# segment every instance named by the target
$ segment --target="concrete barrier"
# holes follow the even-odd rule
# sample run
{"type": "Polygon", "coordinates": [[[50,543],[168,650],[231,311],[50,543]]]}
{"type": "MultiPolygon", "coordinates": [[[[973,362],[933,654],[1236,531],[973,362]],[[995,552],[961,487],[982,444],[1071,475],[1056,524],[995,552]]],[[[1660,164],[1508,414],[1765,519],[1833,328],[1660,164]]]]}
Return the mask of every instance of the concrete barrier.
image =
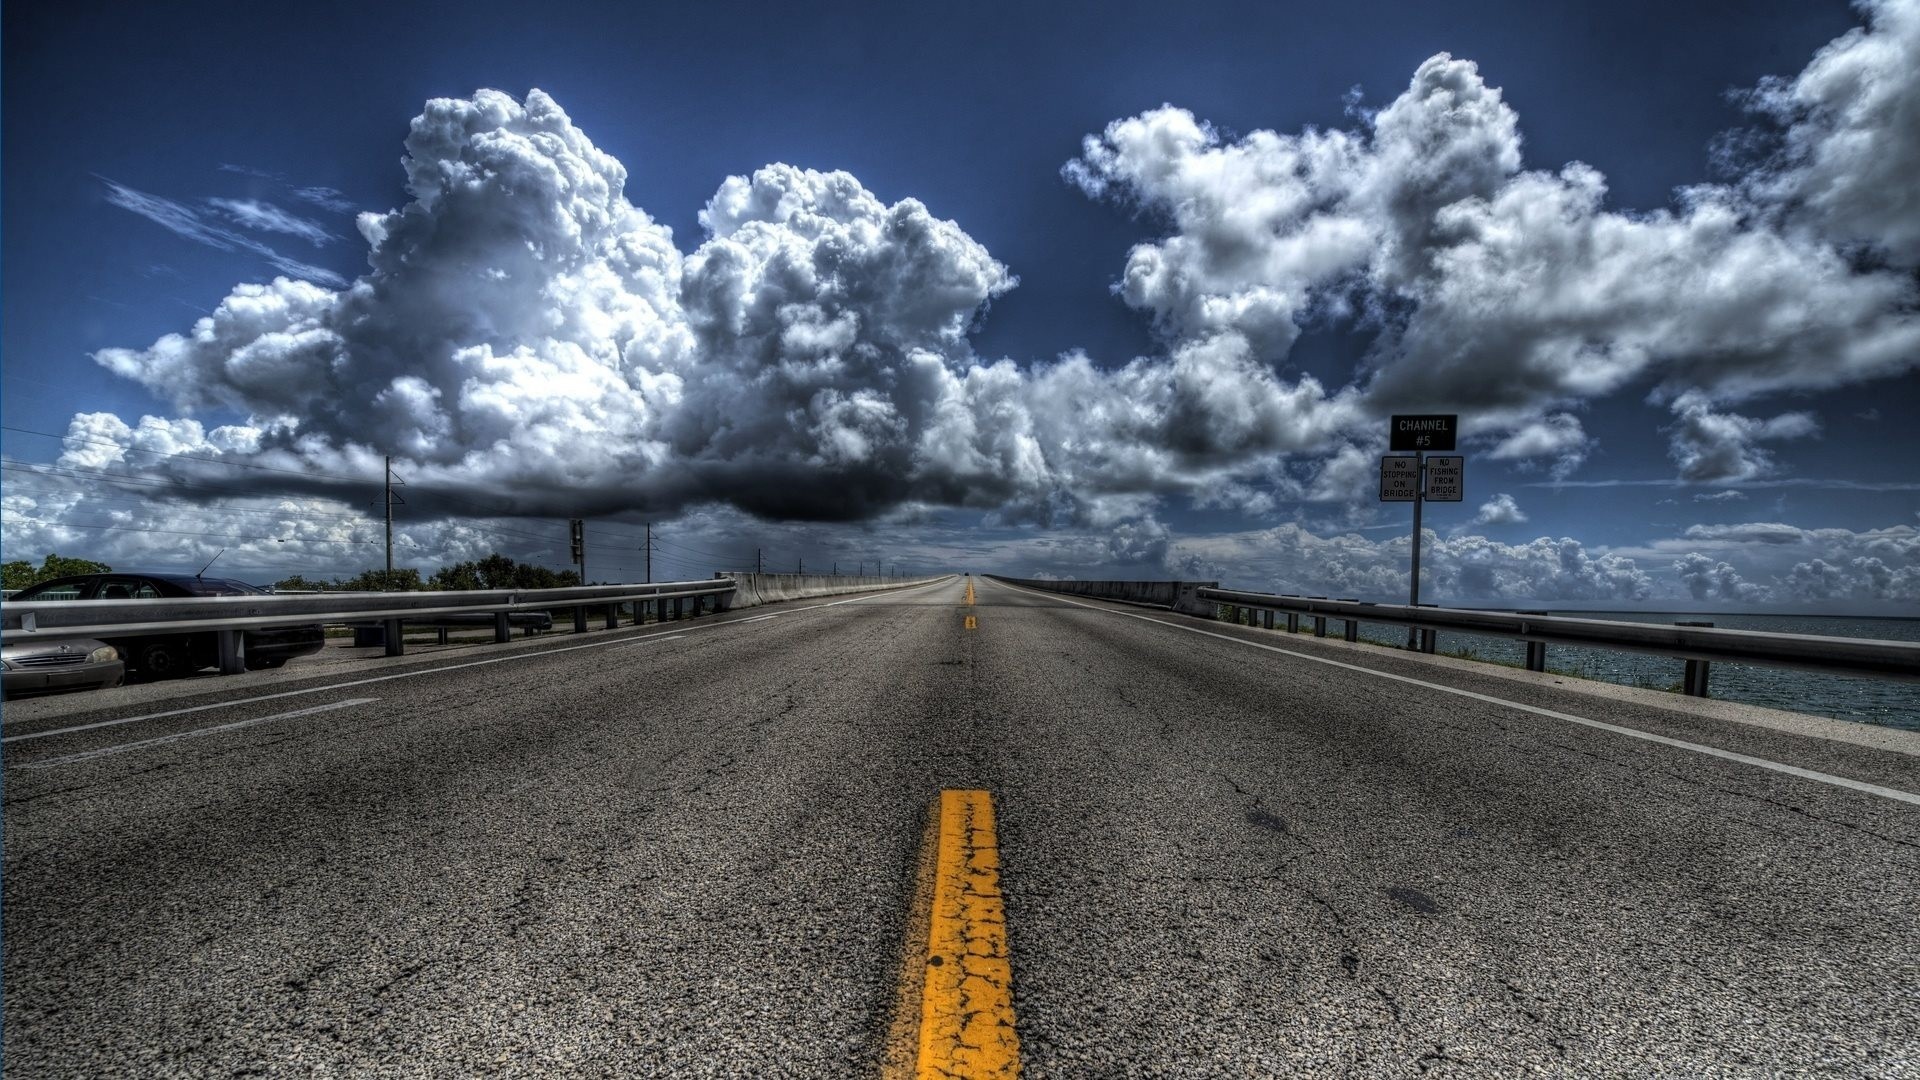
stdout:
{"type": "Polygon", "coordinates": [[[741,608],[785,601],[887,589],[912,587],[933,582],[947,575],[909,579],[888,578],[879,576],[716,573],[716,579],[728,578],[735,582],[736,588],[722,600],[720,609],[741,608]]]}
{"type": "Polygon", "coordinates": [[[1218,582],[1180,581],[1096,581],[1004,578],[996,575],[988,575],[994,580],[1038,590],[1166,608],[1182,613],[1210,618],[1214,613],[1215,604],[1200,599],[1197,592],[1202,588],[1218,588],[1218,582]]]}

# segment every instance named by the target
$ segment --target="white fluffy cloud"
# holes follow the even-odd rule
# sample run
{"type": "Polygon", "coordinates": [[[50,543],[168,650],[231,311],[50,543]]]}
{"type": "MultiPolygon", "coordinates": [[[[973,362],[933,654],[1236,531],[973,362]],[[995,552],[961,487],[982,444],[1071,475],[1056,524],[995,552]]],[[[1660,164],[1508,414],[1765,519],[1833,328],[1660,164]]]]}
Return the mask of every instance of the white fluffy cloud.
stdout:
{"type": "MultiPolygon", "coordinates": [[[[1480,535],[1442,536],[1428,529],[1423,543],[1422,599],[1448,603],[1523,602],[1632,602],[1654,594],[1655,580],[1631,558],[1589,551],[1578,539],[1542,537],[1520,544],[1505,544],[1480,535]]],[[[1237,569],[1239,577],[1275,591],[1394,601],[1407,595],[1410,536],[1376,541],[1355,532],[1321,535],[1294,523],[1268,529],[1179,541],[1169,552],[1169,564],[1191,563],[1237,569]]]]}
{"type": "Polygon", "coordinates": [[[1578,418],[1568,413],[1553,413],[1521,424],[1494,447],[1489,456],[1497,460],[1534,461],[1542,458],[1550,459],[1553,476],[1563,479],[1582,464],[1594,445],[1594,441],[1585,432],[1578,418]]]}
{"type": "MultiPolygon", "coordinates": [[[[1495,453],[1511,459],[1553,454],[1576,465],[1586,440],[1572,416],[1550,410],[1644,384],[1665,401],[1722,402],[1898,375],[1920,363],[1920,318],[1911,274],[1861,269],[1843,242],[1782,223],[1781,192],[1765,186],[1695,186],[1675,207],[1637,215],[1607,208],[1605,177],[1577,161],[1554,171],[1523,171],[1517,117],[1471,62],[1442,54],[1422,64],[1404,93],[1354,131],[1256,132],[1232,141],[1183,110],[1168,106],[1111,124],[1066,171],[1087,192],[1144,206],[1169,222],[1169,236],[1134,248],[1116,291],[1174,339],[1240,333],[1270,360],[1284,356],[1302,315],[1361,301],[1386,325],[1360,384],[1368,411],[1422,408],[1468,413],[1481,431],[1506,433],[1495,453]]],[[[1817,60],[1793,93],[1812,101],[1797,138],[1834,156],[1871,154],[1886,143],[1894,171],[1876,183],[1875,227],[1898,246],[1898,222],[1920,229],[1920,203],[1903,162],[1916,143],[1911,103],[1920,85],[1906,56],[1920,3],[1887,0],[1873,6],[1874,27],[1843,38],[1817,60]],[[1867,72],[1848,79],[1834,73],[1848,63],[1867,72]]],[[[1831,172],[1879,177],[1879,170],[1853,173],[1843,157],[1831,172]]]]}
{"type": "Polygon", "coordinates": [[[1856,0],[1870,23],[1828,44],[1796,78],[1766,80],[1748,99],[1751,105],[1785,125],[1775,161],[1749,179],[1749,186],[1769,202],[1785,207],[1793,222],[1810,225],[1842,240],[1875,248],[1905,267],[1920,263],[1920,155],[1920,7],[1909,0],[1856,0]]]}
{"type": "Polygon", "coordinates": [[[1651,560],[1667,558],[1688,594],[1697,599],[1717,599],[1747,602],[1812,602],[1851,601],[1887,604],[1920,602],[1920,527],[1898,525],[1861,531],[1838,528],[1805,528],[1776,521],[1687,526],[1679,535],[1634,548],[1622,548],[1616,554],[1651,560]]]}
{"type": "Polygon", "coordinates": [[[1482,504],[1473,522],[1476,526],[1490,524],[1501,525],[1523,523],[1528,518],[1511,495],[1504,493],[1498,493],[1492,499],[1482,504]]]}
{"type": "Polygon", "coordinates": [[[290,279],[237,287],[211,316],[144,349],[103,349],[97,361],[189,410],[222,408],[246,415],[260,460],[333,474],[363,474],[390,453],[416,482],[505,494],[523,512],[668,510],[719,500],[774,518],[863,519],[912,501],[998,510],[1018,520],[1098,520],[1147,496],[1184,491],[1281,452],[1314,450],[1354,418],[1349,401],[1308,378],[1283,383],[1237,334],[1200,340],[1105,371],[1080,354],[1029,366],[975,357],[968,335],[990,301],[1017,285],[1013,274],[960,228],[910,198],[888,205],[849,176],[776,165],[724,181],[701,215],[706,241],[683,256],[668,231],[624,199],[625,167],[593,145],[551,98],[483,91],[471,99],[436,99],[412,125],[405,164],[412,201],[391,213],[360,216],[372,271],[340,292],[290,279]]]}
{"type": "Polygon", "coordinates": [[[1749,603],[1769,599],[1771,594],[1764,587],[1744,580],[1735,567],[1724,561],[1716,561],[1697,553],[1690,553],[1674,563],[1673,568],[1693,600],[1723,600],[1741,603],[1749,603]]]}
{"type": "Polygon", "coordinates": [[[1754,444],[1763,441],[1780,441],[1818,436],[1820,429],[1817,419],[1806,412],[1787,413],[1763,420],[1731,413],[1717,412],[1704,401],[1689,397],[1675,404],[1676,422],[1671,428],[1670,458],[1677,464],[1682,479],[1697,482],[1729,482],[1756,479],[1773,473],[1777,467],[1770,452],[1754,444]]]}
{"type": "MultiPolygon", "coordinates": [[[[237,417],[207,432],[195,419],[75,417],[68,464],[127,468],[161,482],[206,477],[211,465],[113,450],[178,445],[195,455],[284,471],[226,471],[227,484],[338,502],[345,476],[376,483],[387,455],[416,488],[455,493],[519,514],[582,515],[726,505],[768,518],[868,521],[911,507],[969,507],[1001,523],[1076,523],[1108,529],[1127,558],[1174,558],[1152,513],[1173,494],[1269,513],[1277,498],[1347,502],[1371,495],[1379,414],[1405,406],[1460,411],[1492,457],[1572,473],[1595,446],[1576,413],[1583,402],[1637,388],[1672,410],[1673,461],[1688,482],[1751,479],[1780,467],[1763,444],[1816,433],[1805,412],[1757,419],[1730,411],[1736,401],[1900,375],[1920,361],[1920,299],[1908,263],[1920,231],[1911,183],[1915,1],[1877,0],[1867,27],[1832,44],[1795,81],[1765,84],[1752,101],[1782,125],[1784,153],[1735,183],[1689,189],[1674,208],[1634,214],[1608,207],[1604,177],[1577,161],[1550,172],[1525,167],[1518,116],[1472,62],[1439,54],[1419,66],[1402,93],[1346,130],[1228,135],[1170,105],[1109,124],[1064,171],[1084,192],[1143,208],[1163,233],[1132,249],[1115,290],[1161,333],[1155,356],[992,359],[975,354],[971,331],[1018,279],[962,228],[911,197],[888,203],[848,174],[774,165],[724,180],[699,217],[704,235],[688,248],[625,195],[627,172],[542,92],[429,101],[405,141],[406,204],[357,218],[370,269],[351,284],[283,258],[227,224],[314,238],[325,229],[262,203],[198,209],[113,184],[108,198],[194,240],[268,256],[292,276],[236,287],[207,318],[142,348],[102,349],[96,361],[191,413],[237,417]],[[1343,379],[1289,373],[1285,361],[1304,321],[1368,319],[1384,331],[1361,367],[1343,379]]],[[[1568,599],[1634,595],[1646,574],[1555,541],[1477,548],[1454,536],[1436,564],[1489,596],[1552,586],[1568,599]]],[[[337,210],[338,192],[301,188],[298,198],[337,210]]]]}

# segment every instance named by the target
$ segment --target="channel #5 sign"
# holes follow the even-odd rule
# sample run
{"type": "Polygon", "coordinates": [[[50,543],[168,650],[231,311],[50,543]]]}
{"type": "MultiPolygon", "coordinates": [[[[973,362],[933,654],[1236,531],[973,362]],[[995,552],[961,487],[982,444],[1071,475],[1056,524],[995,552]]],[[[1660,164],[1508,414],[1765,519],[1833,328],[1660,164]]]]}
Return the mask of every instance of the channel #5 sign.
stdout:
{"type": "Polygon", "coordinates": [[[1404,415],[1396,414],[1391,417],[1389,450],[1397,452],[1410,451],[1434,452],[1454,450],[1458,415],[1438,414],[1404,415]]]}

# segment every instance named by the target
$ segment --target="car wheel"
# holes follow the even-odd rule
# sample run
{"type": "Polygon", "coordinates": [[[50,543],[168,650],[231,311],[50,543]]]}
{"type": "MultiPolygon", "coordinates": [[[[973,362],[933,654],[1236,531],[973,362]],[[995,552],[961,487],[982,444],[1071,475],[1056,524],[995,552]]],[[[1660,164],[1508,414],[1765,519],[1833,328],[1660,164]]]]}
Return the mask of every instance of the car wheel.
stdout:
{"type": "Polygon", "coordinates": [[[188,658],[188,650],[183,644],[168,642],[152,642],[140,647],[136,653],[137,665],[148,677],[156,679],[168,679],[182,676],[195,669],[188,658]]]}

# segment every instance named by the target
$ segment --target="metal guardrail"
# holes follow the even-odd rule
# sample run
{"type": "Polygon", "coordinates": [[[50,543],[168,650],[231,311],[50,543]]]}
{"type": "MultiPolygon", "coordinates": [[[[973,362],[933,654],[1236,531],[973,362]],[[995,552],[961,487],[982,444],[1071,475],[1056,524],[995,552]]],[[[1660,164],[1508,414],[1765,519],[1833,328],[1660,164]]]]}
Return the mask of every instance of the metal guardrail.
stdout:
{"type": "Polygon", "coordinates": [[[317,623],[378,622],[385,624],[387,655],[403,655],[402,621],[468,613],[493,613],[496,641],[510,640],[510,613],[530,610],[573,609],[576,630],[585,630],[588,608],[605,608],[608,628],[616,627],[619,604],[655,605],[658,619],[682,617],[690,599],[698,616],[711,596],[716,611],[737,587],[731,578],[685,582],[564,587],[551,589],[386,593],[332,593],[297,595],[258,595],[120,600],[9,602],[0,607],[0,640],[11,642],[51,636],[117,638],[214,631],[218,636],[221,671],[231,673],[244,669],[241,635],[244,630],[317,623]]]}
{"type": "Polygon", "coordinates": [[[1547,645],[1562,645],[1649,653],[1683,658],[1687,663],[1683,688],[1691,696],[1708,697],[1709,665],[1714,661],[1793,668],[1834,674],[1873,676],[1920,682],[1920,643],[1726,629],[1700,623],[1652,624],[1553,616],[1540,612],[1505,612],[1391,604],[1201,588],[1200,599],[1264,614],[1265,627],[1273,630],[1276,613],[1286,615],[1288,631],[1298,631],[1301,616],[1313,619],[1315,636],[1325,636],[1327,620],[1342,620],[1345,640],[1355,641],[1360,624],[1370,623],[1410,627],[1422,652],[1433,652],[1433,635],[1440,630],[1522,640],[1528,643],[1526,665],[1529,670],[1544,671],[1547,645]]]}

